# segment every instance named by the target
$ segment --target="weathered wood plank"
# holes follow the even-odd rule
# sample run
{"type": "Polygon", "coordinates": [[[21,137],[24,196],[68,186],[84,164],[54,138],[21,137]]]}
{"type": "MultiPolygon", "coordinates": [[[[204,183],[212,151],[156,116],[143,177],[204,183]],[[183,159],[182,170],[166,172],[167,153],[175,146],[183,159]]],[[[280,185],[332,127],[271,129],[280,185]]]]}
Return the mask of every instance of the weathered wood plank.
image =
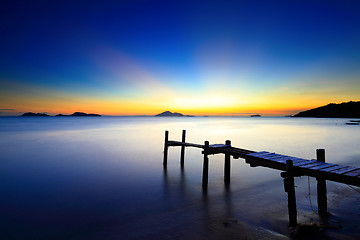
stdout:
{"type": "Polygon", "coordinates": [[[360,170],[356,170],[343,174],[346,176],[355,177],[360,176],[360,170]]]}
{"type": "Polygon", "coordinates": [[[291,158],[289,159],[293,161],[300,160],[305,160],[310,161],[312,160],[300,158],[296,157],[288,156],[291,158]]]}
{"type": "Polygon", "coordinates": [[[316,162],[311,163],[299,166],[302,168],[309,168],[318,166],[325,165],[325,163],[316,161],[316,162]]]}
{"type": "Polygon", "coordinates": [[[186,143],[185,141],[185,143],[177,141],[168,141],[168,146],[184,146],[189,147],[204,148],[204,145],[197,144],[191,143],[186,143]]]}
{"type": "Polygon", "coordinates": [[[212,144],[208,146],[211,148],[218,148],[229,147],[227,145],[221,144],[212,144]]]}
{"type": "Polygon", "coordinates": [[[262,157],[265,159],[274,160],[275,159],[284,158],[285,157],[289,159],[289,156],[282,155],[278,154],[273,154],[275,155],[269,155],[262,157]]]}
{"type": "Polygon", "coordinates": [[[273,157],[277,155],[274,153],[265,153],[265,154],[254,156],[255,157],[261,158],[264,159],[271,157],[273,157]]]}
{"type": "Polygon", "coordinates": [[[307,165],[308,164],[318,162],[314,160],[306,160],[302,161],[299,161],[293,165],[296,167],[300,167],[302,165],[307,165]]]}
{"type": "Polygon", "coordinates": [[[260,151],[262,152],[257,152],[249,154],[247,155],[255,157],[261,157],[259,156],[270,154],[270,152],[264,151],[260,151]]]}
{"type": "Polygon", "coordinates": [[[280,156],[282,155],[275,157],[269,159],[269,160],[279,162],[286,163],[286,160],[289,160],[289,157],[287,156],[280,156]]]}
{"type": "Polygon", "coordinates": [[[287,159],[288,160],[292,160],[293,161],[293,165],[294,164],[305,162],[307,162],[310,160],[302,159],[289,159],[292,157],[286,156],[282,156],[284,157],[274,159],[270,159],[273,161],[277,161],[275,162],[286,164],[287,159]]]}
{"type": "Polygon", "coordinates": [[[332,167],[319,170],[319,171],[326,172],[330,172],[334,170],[341,169],[347,166],[338,165],[336,165],[332,167]]]}
{"type": "Polygon", "coordinates": [[[304,163],[306,163],[310,160],[307,160],[303,159],[305,160],[294,161],[295,163],[294,162],[295,165],[293,166],[299,166],[297,165],[304,163]]]}
{"type": "Polygon", "coordinates": [[[274,153],[269,153],[271,154],[265,155],[262,157],[268,159],[275,157],[275,158],[280,156],[284,156],[283,155],[274,153]]]}
{"type": "Polygon", "coordinates": [[[343,169],[336,170],[330,171],[333,173],[339,174],[343,174],[360,168],[354,167],[349,166],[343,169]]]}
{"type": "Polygon", "coordinates": [[[334,164],[325,163],[325,164],[309,168],[310,169],[314,170],[318,170],[331,167],[336,165],[334,164]]]}

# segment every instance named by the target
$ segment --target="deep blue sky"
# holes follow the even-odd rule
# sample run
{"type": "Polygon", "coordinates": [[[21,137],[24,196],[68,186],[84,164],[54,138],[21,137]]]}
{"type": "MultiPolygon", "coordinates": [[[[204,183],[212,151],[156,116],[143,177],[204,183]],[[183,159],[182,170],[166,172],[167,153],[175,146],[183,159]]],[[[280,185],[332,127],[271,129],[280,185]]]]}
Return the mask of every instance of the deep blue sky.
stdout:
{"type": "MultiPolygon", "coordinates": [[[[301,108],[300,102],[319,104],[334,101],[359,100],[360,52],[360,1],[159,1],[130,0],[126,1],[7,1],[0,4],[0,78],[3,96],[0,108],[24,110],[26,104],[17,103],[27,94],[30,101],[32,93],[39,97],[38,89],[50,92],[58,99],[65,95],[69,98],[98,99],[106,99],[107,105],[119,101],[142,102],[162,102],[171,95],[180,95],[170,101],[175,108],[186,109],[198,104],[203,107],[196,98],[200,96],[206,99],[222,102],[223,109],[243,109],[242,103],[260,110],[278,105],[277,95],[296,96],[287,100],[294,103],[282,108],[301,108]],[[326,93],[311,91],[321,86],[326,87],[326,93]],[[290,90],[286,93],[278,93],[279,89],[290,90]],[[244,99],[234,97],[238,92],[244,99]],[[340,93],[335,86],[342,86],[340,93]],[[264,94],[271,94],[262,100],[264,94]],[[223,99],[227,95],[232,99],[223,99]],[[163,94],[163,99],[157,98],[163,94]]],[[[117,107],[119,114],[128,112],[122,111],[121,104],[117,107]]],[[[163,106],[148,106],[155,111],[163,106]]],[[[34,108],[44,111],[50,111],[40,106],[34,108]]],[[[140,111],[146,108],[137,105],[140,111]]],[[[107,112],[116,113],[115,108],[107,112]]],[[[55,108],[62,108],[60,102],[55,108]]]]}

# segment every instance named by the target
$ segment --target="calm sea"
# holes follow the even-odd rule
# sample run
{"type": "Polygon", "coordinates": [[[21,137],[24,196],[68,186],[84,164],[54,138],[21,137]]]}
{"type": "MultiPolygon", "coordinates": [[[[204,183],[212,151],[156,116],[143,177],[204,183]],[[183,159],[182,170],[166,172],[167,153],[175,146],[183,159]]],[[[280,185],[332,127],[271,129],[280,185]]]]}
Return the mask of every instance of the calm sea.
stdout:
{"type": "MultiPolygon", "coordinates": [[[[200,149],[186,148],[185,167],[182,171],[179,166],[180,148],[170,148],[167,171],[162,166],[164,131],[169,130],[171,140],[180,140],[182,130],[187,129],[187,142],[202,143],[207,140],[212,144],[231,140],[233,146],[258,151],[267,151],[311,159],[315,158],[316,148],[325,148],[327,162],[360,167],[360,126],[346,125],[347,119],[257,118],[215,117],[173,118],[139,117],[110,117],[92,118],[58,117],[41,118],[31,117],[0,117],[0,233],[1,239],[226,239],[255,239],[259,238],[284,239],[289,238],[287,207],[287,198],[279,171],[258,167],[252,168],[241,159],[232,160],[230,188],[223,185],[223,155],[210,156],[209,182],[208,191],[203,193],[201,186],[202,168],[202,155],[200,149]]],[[[346,185],[328,182],[328,209],[331,214],[326,231],[312,235],[334,239],[359,239],[360,200],[359,188],[353,189],[346,185]]],[[[295,179],[299,223],[318,222],[316,198],[316,181],[312,178],[303,177],[295,179]]]]}

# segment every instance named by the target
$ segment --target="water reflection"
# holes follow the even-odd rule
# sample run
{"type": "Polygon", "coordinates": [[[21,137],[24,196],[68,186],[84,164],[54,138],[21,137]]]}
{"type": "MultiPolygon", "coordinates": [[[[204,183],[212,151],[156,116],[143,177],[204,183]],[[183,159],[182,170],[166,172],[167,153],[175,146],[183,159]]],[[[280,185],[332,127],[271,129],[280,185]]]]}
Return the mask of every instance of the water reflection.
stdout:
{"type": "MultiPolygon", "coordinates": [[[[164,232],[163,238],[187,239],[182,234],[189,232],[188,237],[203,239],[202,229],[210,234],[213,222],[228,224],[233,219],[273,229],[287,228],[286,200],[278,174],[263,168],[251,169],[240,161],[232,161],[231,184],[223,184],[223,160],[214,156],[209,167],[210,185],[202,188],[201,180],[203,159],[198,150],[186,150],[186,165],[183,169],[177,161],[180,156],[179,149],[170,157],[168,167],[162,168],[163,130],[170,130],[170,140],[180,140],[182,129],[188,129],[188,142],[201,143],[206,139],[213,143],[222,143],[226,139],[232,139],[232,145],[254,150],[264,150],[313,159],[315,148],[325,148],[327,152],[327,162],[358,166],[360,153],[360,128],[349,128],[345,125],[333,124],[341,120],[272,118],[254,119],[226,118],[182,118],[176,119],[140,118],[62,119],[0,119],[0,148],[2,164],[0,171],[0,187],[2,194],[0,201],[0,232],[10,239],[38,238],[49,239],[53,236],[65,236],[70,230],[76,239],[84,239],[88,236],[103,236],[96,239],[116,239],[107,232],[108,227],[128,239],[159,239],[154,237],[164,232]],[[81,231],[84,225],[92,226],[81,231]],[[265,210],[261,209],[265,206],[271,206],[265,210]],[[111,219],[116,219],[111,227],[111,219]]],[[[359,220],[359,210],[356,206],[357,195],[351,195],[350,204],[343,204],[342,186],[336,185],[329,191],[331,211],[338,214],[343,213],[345,219],[359,220]]],[[[298,194],[299,208],[306,209],[308,195],[298,194]]],[[[347,229],[346,235],[354,236],[359,228],[353,227],[351,234],[347,229]]],[[[298,180],[299,189],[307,189],[305,184],[298,180]]]]}

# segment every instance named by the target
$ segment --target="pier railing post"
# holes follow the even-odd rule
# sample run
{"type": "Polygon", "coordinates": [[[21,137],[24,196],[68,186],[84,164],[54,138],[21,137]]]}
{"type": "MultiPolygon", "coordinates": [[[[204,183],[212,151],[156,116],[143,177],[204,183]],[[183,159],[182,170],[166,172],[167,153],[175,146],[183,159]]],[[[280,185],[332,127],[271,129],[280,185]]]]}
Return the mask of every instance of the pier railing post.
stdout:
{"type": "MultiPolygon", "coordinates": [[[[327,197],[326,180],[320,177],[317,178],[317,194],[318,212],[320,216],[321,217],[325,217],[328,215],[327,210],[327,197]]],[[[325,162],[325,150],[323,149],[317,149],[316,152],[317,161],[321,162],[325,162]]]]}
{"type": "Polygon", "coordinates": [[[285,190],[288,194],[288,204],[289,222],[289,226],[294,228],[297,224],[297,218],[296,199],[295,190],[294,179],[294,175],[293,164],[292,160],[287,160],[286,163],[286,178],[284,179],[285,189],[285,190]]]}
{"type": "Polygon", "coordinates": [[[203,171],[202,184],[203,188],[207,188],[208,180],[208,171],[209,163],[208,154],[209,142],[207,141],[205,141],[204,146],[204,150],[203,152],[204,156],[203,167],[203,171]]]}
{"type": "MultiPolygon", "coordinates": [[[[180,156],[181,169],[185,168],[184,167],[184,162],[185,150],[185,146],[183,146],[185,145],[181,146],[181,158],[180,156]]],[[[186,134],[186,130],[183,130],[182,133],[182,142],[185,143],[186,134]]]]}
{"type": "MultiPolygon", "coordinates": [[[[225,183],[229,183],[230,182],[231,166],[230,156],[229,154],[225,154],[224,172],[224,179],[225,183]]],[[[224,145],[231,146],[231,142],[230,140],[226,140],[224,145]]]]}
{"type": "Polygon", "coordinates": [[[163,165],[165,169],[167,166],[168,149],[168,138],[169,132],[167,131],[165,131],[164,149],[163,161],[163,165]]]}

